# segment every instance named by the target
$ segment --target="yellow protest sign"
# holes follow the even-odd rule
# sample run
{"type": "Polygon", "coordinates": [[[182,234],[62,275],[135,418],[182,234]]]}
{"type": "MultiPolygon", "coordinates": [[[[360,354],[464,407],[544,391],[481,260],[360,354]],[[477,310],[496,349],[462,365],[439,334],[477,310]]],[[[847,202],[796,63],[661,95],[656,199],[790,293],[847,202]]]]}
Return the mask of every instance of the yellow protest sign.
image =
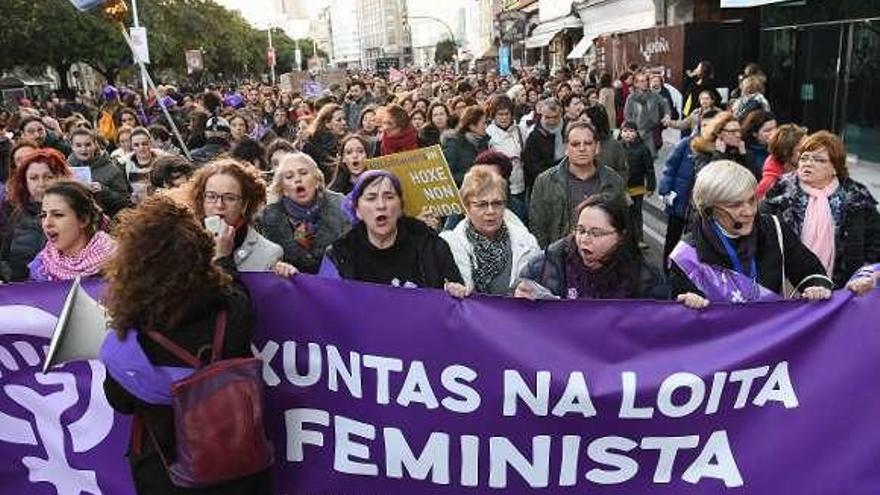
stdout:
{"type": "Polygon", "coordinates": [[[367,160],[366,165],[368,169],[381,169],[391,172],[401,181],[405,215],[416,217],[424,211],[441,217],[456,214],[463,214],[464,210],[457,187],[452,177],[451,172],[439,145],[384,156],[367,160]]]}

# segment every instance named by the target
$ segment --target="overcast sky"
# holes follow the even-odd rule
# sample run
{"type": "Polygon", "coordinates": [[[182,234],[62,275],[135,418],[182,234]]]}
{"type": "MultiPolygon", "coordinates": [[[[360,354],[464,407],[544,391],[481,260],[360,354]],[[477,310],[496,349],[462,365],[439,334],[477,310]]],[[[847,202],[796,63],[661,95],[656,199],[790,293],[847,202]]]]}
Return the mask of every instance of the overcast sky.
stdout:
{"type": "MultiPolygon", "coordinates": [[[[250,23],[256,24],[269,13],[280,11],[280,0],[215,0],[220,4],[232,9],[239,10],[250,23]]],[[[305,0],[301,2],[311,16],[316,17],[319,10],[329,4],[329,0],[305,0]]]]}

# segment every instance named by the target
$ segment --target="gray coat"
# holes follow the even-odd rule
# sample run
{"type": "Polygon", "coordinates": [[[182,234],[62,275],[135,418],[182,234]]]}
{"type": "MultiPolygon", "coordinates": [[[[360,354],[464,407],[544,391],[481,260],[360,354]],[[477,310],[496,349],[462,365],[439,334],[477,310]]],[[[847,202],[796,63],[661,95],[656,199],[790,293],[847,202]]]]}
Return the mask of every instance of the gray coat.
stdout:
{"type": "MultiPolygon", "coordinates": [[[[541,173],[535,181],[529,205],[529,225],[541,248],[545,248],[550,244],[568,234],[571,228],[571,213],[576,204],[570,204],[568,176],[569,159],[565,158],[556,166],[541,173]]],[[[607,193],[624,195],[625,187],[625,182],[613,169],[599,165],[597,169],[600,183],[598,193],[607,193]]]]}
{"type": "Polygon", "coordinates": [[[342,209],[344,195],[332,191],[326,190],[321,193],[321,205],[318,224],[313,245],[307,250],[297,243],[294,237],[292,227],[282,201],[275,202],[267,206],[260,222],[261,230],[267,239],[281,246],[284,254],[283,259],[305,273],[317,273],[326,248],[350,230],[351,226],[342,209]]]}
{"type": "Polygon", "coordinates": [[[239,272],[264,272],[271,271],[274,266],[284,255],[283,249],[277,244],[268,240],[260,234],[252,227],[248,227],[248,232],[241,246],[233,252],[233,256],[236,267],[239,272]]]}

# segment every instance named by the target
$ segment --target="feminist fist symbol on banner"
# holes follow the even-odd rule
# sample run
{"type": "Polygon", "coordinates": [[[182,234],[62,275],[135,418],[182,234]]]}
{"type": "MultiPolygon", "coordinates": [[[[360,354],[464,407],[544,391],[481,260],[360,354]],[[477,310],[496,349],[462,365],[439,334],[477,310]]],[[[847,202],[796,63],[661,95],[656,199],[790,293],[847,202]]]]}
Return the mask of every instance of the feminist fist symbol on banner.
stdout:
{"type": "Polygon", "coordinates": [[[0,306],[0,337],[7,337],[0,342],[0,365],[4,374],[12,371],[23,375],[33,368],[35,381],[48,388],[61,391],[44,394],[31,387],[16,383],[5,385],[3,389],[7,396],[32,414],[35,429],[27,419],[13,417],[0,411],[0,421],[5,425],[0,431],[0,441],[18,444],[43,446],[46,457],[25,456],[21,463],[28,468],[30,482],[47,482],[53,485],[58,495],[101,494],[94,471],[75,469],[70,465],[65,447],[66,432],[70,433],[73,453],[82,453],[94,448],[110,433],[114,422],[113,412],[104,395],[102,386],[106,371],[99,362],[89,361],[91,376],[89,404],[81,417],[67,424],[62,421],[62,415],[80,401],[75,374],[56,371],[46,374],[40,372],[40,362],[45,356],[45,346],[38,351],[30,342],[20,340],[7,347],[8,338],[11,334],[48,338],[54,327],[57,318],[39,309],[25,306],[0,306]],[[22,367],[14,356],[13,350],[25,362],[22,367]]]}

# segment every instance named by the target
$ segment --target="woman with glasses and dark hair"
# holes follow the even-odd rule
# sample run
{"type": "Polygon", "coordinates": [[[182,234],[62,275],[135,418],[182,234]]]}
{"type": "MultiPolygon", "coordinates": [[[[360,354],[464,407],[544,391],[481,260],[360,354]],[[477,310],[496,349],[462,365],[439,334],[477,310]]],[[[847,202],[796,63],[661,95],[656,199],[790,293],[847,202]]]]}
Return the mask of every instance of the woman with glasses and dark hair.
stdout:
{"type": "Polygon", "coordinates": [[[514,293],[515,297],[534,299],[550,298],[583,299],[669,299],[668,288],[660,271],[645,260],[637,244],[630,221],[629,209],[624,198],[617,194],[599,193],[588,198],[575,208],[572,218],[574,227],[569,235],[551,244],[543,254],[531,261],[522,272],[514,293]]]}

